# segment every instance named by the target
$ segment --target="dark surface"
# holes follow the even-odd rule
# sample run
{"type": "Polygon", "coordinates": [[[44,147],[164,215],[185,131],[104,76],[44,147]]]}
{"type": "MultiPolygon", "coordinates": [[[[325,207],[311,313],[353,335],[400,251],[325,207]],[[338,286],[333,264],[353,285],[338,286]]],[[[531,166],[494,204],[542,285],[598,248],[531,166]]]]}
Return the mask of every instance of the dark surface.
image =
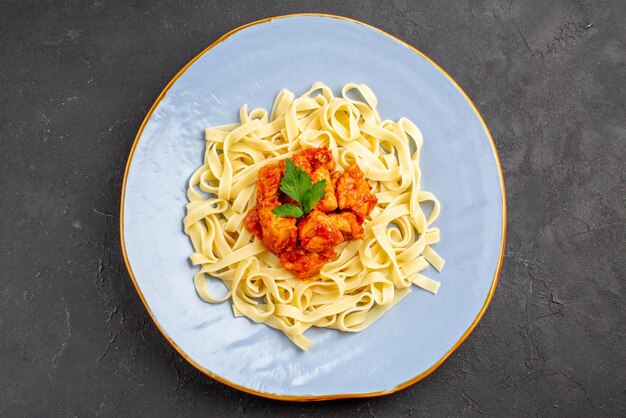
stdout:
{"type": "Polygon", "coordinates": [[[626,233],[626,1],[421,3],[394,2],[381,7],[374,2],[185,2],[166,4],[146,2],[21,2],[2,1],[0,13],[0,416],[180,415],[241,416],[299,415],[426,416],[488,415],[495,416],[626,416],[626,327],[625,323],[626,233]],[[444,67],[476,102],[492,132],[503,164],[509,208],[507,245],[500,282],[490,308],[476,330],[442,367],[422,382],[389,397],[304,404],[271,401],[238,392],[202,375],[182,359],[159,333],[141,303],[124,268],[119,245],[118,210],[124,166],[135,135],[152,102],[174,74],[195,55],[226,32],[242,24],[268,16],[306,11],[341,14],[372,24],[416,46],[444,67]]]}

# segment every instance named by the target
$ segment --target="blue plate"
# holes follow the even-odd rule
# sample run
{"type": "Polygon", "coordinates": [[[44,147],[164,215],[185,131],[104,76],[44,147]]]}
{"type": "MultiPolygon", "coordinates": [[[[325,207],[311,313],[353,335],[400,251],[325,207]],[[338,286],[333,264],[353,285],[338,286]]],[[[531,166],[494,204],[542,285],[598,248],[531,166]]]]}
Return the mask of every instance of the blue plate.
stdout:
{"type": "Polygon", "coordinates": [[[231,32],[196,57],[170,82],[149,112],[139,132],[130,155],[124,181],[121,210],[122,247],[129,273],[143,302],[162,333],[189,362],[208,375],[231,386],[258,395],[282,399],[305,400],[382,395],[406,387],[431,373],[462,343],[483,315],[494,291],[503,255],[505,231],[505,203],[502,175],[495,148],[487,128],[473,104],[451,77],[417,50],[383,32],[362,23],[334,16],[293,15],[256,22],[231,32]],[[442,274],[431,271],[426,273],[443,284],[436,296],[415,287],[410,295],[366,330],[355,334],[315,329],[307,332],[314,345],[304,353],[279,332],[244,318],[234,318],[228,302],[218,305],[206,304],[197,296],[192,279],[196,269],[187,261],[193,247],[182,229],[188,177],[202,162],[204,147],[203,132],[206,127],[236,122],[240,105],[270,108],[278,91],[284,87],[300,95],[315,81],[323,81],[337,92],[347,82],[367,84],[378,97],[380,116],[391,119],[409,117],[421,130],[425,139],[420,163],[423,171],[422,188],[436,194],[443,208],[436,224],[441,230],[441,242],[434,247],[447,261],[442,274]]]}

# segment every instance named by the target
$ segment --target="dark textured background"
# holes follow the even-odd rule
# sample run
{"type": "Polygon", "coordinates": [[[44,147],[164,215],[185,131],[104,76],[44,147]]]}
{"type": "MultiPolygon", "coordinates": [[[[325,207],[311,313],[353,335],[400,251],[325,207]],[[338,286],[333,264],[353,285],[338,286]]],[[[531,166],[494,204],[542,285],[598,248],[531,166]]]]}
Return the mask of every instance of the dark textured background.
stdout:
{"type": "Polygon", "coordinates": [[[591,1],[529,2],[498,1],[412,3],[342,2],[218,2],[186,1],[167,3],[148,0],[135,2],[1,1],[0,15],[0,416],[180,415],[243,416],[299,415],[426,416],[488,415],[493,416],[626,416],[626,330],[624,309],[626,268],[626,2],[591,1]],[[443,366],[425,380],[401,392],[382,398],[299,404],[267,400],[235,391],[197,372],[174,351],[156,329],[140,301],[123,266],[119,244],[118,211],[123,170],[133,139],[152,102],[175,73],[201,50],[232,28],[263,17],[305,11],[341,14],[372,24],[416,46],[444,67],[472,97],[492,131],[502,161],[509,207],[507,247],[501,277],[493,302],[477,329],[443,366]]]}

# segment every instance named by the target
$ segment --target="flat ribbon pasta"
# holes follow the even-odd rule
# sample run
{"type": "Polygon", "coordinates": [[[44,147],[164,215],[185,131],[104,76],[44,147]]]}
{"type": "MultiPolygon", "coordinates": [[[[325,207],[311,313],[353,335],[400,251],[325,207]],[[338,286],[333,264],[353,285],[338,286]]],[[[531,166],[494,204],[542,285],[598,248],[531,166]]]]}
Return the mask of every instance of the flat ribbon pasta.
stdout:
{"type": "Polygon", "coordinates": [[[440,214],[440,204],[432,193],[421,190],[419,161],[423,140],[421,132],[410,120],[403,118],[396,122],[381,119],[376,109],[377,99],[371,90],[364,84],[345,84],[339,97],[334,96],[330,88],[318,82],[299,98],[287,90],[280,90],[269,115],[265,109],[248,110],[245,104],[239,111],[239,123],[206,129],[206,149],[203,163],[190,178],[187,193],[189,201],[183,225],[193,244],[194,252],[189,259],[201,269],[193,278],[197,293],[206,302],[217,303],[231,299],[234,314],[280,330],[301,349],[307,350],[312,343],[303,333],[312,326],[352,332],[362,331],[408,294],[412,284],[435,294],[441,284],[421,274],[430,264],[440,272],[445,262],[431,246],[440,240],[440,229],[431,226],[440,214]],[[338,257],[324,265],[317,277],[301,281],[284,269],[276,256],[265,249],[264,244],[243,227],[243,220],[248,210],[256,205],[256,183],[260,167],[289,157],[300,149],[328,146],[341,171],[354,162],[360,166],[379,203],[364,221],[365,235],[364,240],[353,240],[336,247],[338,257]],[[228,290],[221,298],[211,294],[206,283],[207,275],[220,279],[228,290]],[[428,216],[421,208],[426,201],[433,205],[428,216]]]}

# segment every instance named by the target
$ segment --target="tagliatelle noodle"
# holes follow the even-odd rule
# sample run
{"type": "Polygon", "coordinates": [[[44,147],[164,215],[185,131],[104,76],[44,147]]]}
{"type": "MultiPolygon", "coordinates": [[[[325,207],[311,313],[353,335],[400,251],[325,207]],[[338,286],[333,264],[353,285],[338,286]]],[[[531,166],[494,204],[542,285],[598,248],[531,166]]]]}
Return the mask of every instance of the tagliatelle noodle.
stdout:
{"type": "Polygon", "coordinates": [[[218,303],[231,300],[234,314],[280,330],[301,349],[307,350],[312,342],[303,335],[309,327],[326,327],[348,332],[362,331],[407,295],[413,285],[436,294],[440,283],[421,274],[430,264],[440,272],[445,262],[431,246],[440,240],[440,230],[432,225],[440,213],[440,203],[432,193],[421,190],[420,152],[423,144],[422,133],[409,119],[402,118],[396,122],[381,119],[376,109],[377,99],[371,90],[364,84],[345,84],[339,97],[334,96],[330,88],[318,82],[299,98],[285,89],[279,92],[269,116],[265,109],[248,110],[244,104],[239,111],[240,123],[206,129],[206,150],[203,165],[194,172],[189,181],[187,213],[183,223],[195,250],[189,259],[201,269],[193,278],[197,293],[205,302],[218,303]],[[356,161],[379,202],[364,222],[365,239],[345,242],[336,248],[337,258],[325,264],[318,275],[309,280],[300,280],[283,268],[277,257],[266,249],[264,243],[244,228],[244,219],[249,209],[256,205],[256,183],[260,167],[289,157],[301,149],[328,146],[341,171],[356,161]],[[228,290],[224,296],[214,296],[207,285],[207,275],[220,279],[228,290]],[[433,205],[428,216],[422,207],[427,201],[433,205]]]}

